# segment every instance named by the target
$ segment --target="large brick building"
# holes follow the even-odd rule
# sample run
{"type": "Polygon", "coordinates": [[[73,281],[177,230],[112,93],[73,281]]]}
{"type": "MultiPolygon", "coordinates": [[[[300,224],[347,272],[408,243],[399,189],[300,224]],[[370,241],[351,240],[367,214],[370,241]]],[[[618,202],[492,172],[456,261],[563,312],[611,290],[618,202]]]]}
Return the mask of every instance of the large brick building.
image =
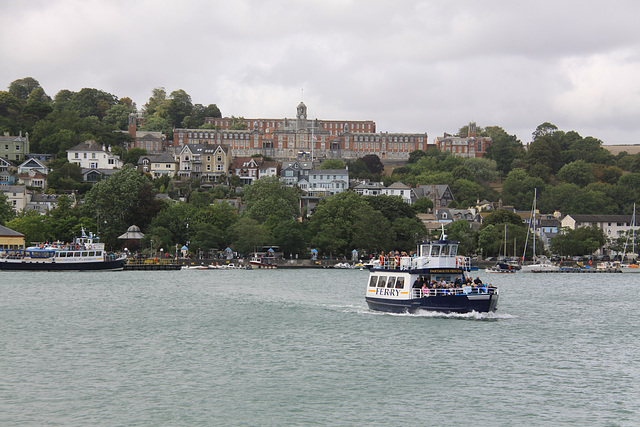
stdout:
{"type": "Polygon", "coordinates": [[[467,137],[459,137],[446,134],[442,137],[436,137],[435,142],[437,147],[442,151],[448,151],[457,157],[483,157],[487,149],[491,144],[493,140],[489,137],[481,137],[477,136],[476,127],[476,123],[472,122],[469,125],[469,129],[467,137]]]}
{"type": "Polygon", "coordinates": [[[229,146],[233,157],[261,154],[280,161],[299,159],[332,159],[354,160],[369,154],[376,154],[383,162],[406,161],[413,150],[427,150],[428,138],[427,132],[419,134],[378,132],[374,121],[356,121],[308,119],[306,105],[302,102],[297,106],[296,119],[245,119],[240,122],[244,129],[236,130],[238,119],[228,118],[206,118],[206,123],[213,125],[216,129],[174,129],[174,145],[181,146],[188,144],[217,144],[229,146]]]}

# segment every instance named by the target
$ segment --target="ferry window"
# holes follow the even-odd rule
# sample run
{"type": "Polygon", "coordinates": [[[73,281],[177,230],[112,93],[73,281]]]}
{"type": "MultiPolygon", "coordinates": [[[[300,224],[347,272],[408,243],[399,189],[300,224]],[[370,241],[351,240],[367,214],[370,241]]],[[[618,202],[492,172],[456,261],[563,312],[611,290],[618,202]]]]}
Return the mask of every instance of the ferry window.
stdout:
{"type": "Polygon", "coordinates": [[[404,284],[405,278],[403,277],[398,277],[396,283],[395,287],[399,289],[404,288],[404,284]]]}
{"type": "Polygon", "coordinates": [[[102,251],[97,251],[96,254],[96,256],[102,256],[102,251]]]}
{"type": "Polygon", "coordinates": [[[458,247],[458,245],[450,245],[450,249],[449,254],[451,256],[456,256],[458,247]]]}
{"type": "Polygon", "coordinates": [[[88,255],[88,252],[82,252],[82,255],[80,256],[85,257],[88,255]]]}
{"type": "Polygon", "coordinates": [[[89,252],[88,256],[91,257],[95,256],[95,252],[91,251],[93,252],[89,252]]]}
{"type": "Polygon", "coordinates": [[[439,256],[440,250],[440,246],[434,245],[431,249],[431,256],[439,256]]]}
{"type": "Polygon", "coordinates": [[[388,288],[393,288],[395,284],[395,279],[397,279],[393,276],[392,276],[390,277],[389,277],[387,285],[388,288]]]}
{"type": "Polygon", "coordinates": [[[58,255],[63,258],[64,257],[66,257],[66,252],[60,252],[58,255]]]}
{"type": "Polygon", "coordinates": [[[81,253],[79,252],[74,252],[74,257],[80,257],[81,255],[81,253]]]}
{"type": "Polygon", "coordinates": [[[376,276],[372,276],[374,277],[371,277],[369,285],[371,287],[375,287],[377,282],[378,277],[376,276]]]}
{"type": "Polygon", "coordinates": [[[378,281],[378,287],[385,287],[386,283],[386,277],[380,277],[378,281]]]}

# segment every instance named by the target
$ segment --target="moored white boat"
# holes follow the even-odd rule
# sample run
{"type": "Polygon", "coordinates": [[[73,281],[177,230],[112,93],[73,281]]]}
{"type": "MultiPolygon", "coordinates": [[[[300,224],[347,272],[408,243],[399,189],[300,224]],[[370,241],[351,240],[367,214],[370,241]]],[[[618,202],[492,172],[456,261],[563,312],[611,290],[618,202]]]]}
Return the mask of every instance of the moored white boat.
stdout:
{"type": "Polygon", "coordinates": [[[559,265],[554,264],[545,256],[538,256],[533,264],[524,265],[520,268],[522,272],[548,272],[559,271],[560,269],[559,265]]]}
{"type": "Polygon", "coordinates": [[[458,242],[446,240],[440,240],[418,244],[417,256],[401,256],[398,267],[375,263],[370,270],[365,299],[370,309],[389,312],[415,312],[419,310],[465,313],[470,312],[492,312],[496,310],[499,296],[496,288],[489,285],[472,284],[466,274],[468,270],[464,265],[469,265],[468,260],[461,259],[457,255],[458,242]]]}
{"type": "Polygon", "coordinates": [[[491,267],[485,269],[486,274],[487,273],[516,273],[517,269],[506,263],[497,263],[497,264],[491,267]]]}
{"type": "Polygon", "coordinates": [[[630,263],[632,264],[623,264],[619,266],[619,269],[624,273],[640,273],[640,265],[639,265],[635,263],[630,263]]]}
{"type": "Polygon", "coordinates": [[[126,255],[119,255],[106,253],[103,243],[98,242],[98,237],[91,234],[87,235],[82,228],[82,235],[78,237],[70,245],[59,242],[51,243],[45,243],[23,249],[8,249],[3,251],[0,256],[0,270],[48,271],[85,270],[122,270],[127,260],[126,255]]]}

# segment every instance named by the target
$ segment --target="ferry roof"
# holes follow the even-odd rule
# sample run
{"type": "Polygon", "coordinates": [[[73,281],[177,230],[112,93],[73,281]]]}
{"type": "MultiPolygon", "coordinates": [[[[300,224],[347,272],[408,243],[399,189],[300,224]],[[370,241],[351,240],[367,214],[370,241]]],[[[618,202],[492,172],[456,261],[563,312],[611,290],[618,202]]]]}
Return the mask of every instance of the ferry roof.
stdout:
{"type": "Polygon", "coordinates": [[[437,240],[435,241],[429,241],[421,242],[420,245],[431,244],[459,244],[459,242],[458,241],[450,240],[437,240]]]}

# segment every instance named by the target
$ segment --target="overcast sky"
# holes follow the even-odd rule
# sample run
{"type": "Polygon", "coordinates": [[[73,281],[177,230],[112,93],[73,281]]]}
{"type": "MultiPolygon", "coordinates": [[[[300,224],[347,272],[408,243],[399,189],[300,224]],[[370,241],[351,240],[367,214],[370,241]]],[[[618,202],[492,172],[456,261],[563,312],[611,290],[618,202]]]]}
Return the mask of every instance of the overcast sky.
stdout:
{"type": "Polygon", "coordinates": [[[375,120],[378,132],[428,132],[430,142],[445,132],[453,133],[472,120],[482,127],[500,126],[526,144],[539,123],[550,122],[562,129],[601,139],[606,144],[640,144],[640,0],[548,0],[524,1],[494,0],[361,0],[224,0],[41,0],[0,0],[0,88],[5,90],[12,81],[29,76],[35,78],[52,98],[61,89],[97,88],[121,97],[131,97],[141,110],[155,87],[164,87],[168,93],[183,88],[196,104],[217,104],[223,115],[251,118],[294,118],[297,105],[303,97],[311,119],[375,120]]]}

